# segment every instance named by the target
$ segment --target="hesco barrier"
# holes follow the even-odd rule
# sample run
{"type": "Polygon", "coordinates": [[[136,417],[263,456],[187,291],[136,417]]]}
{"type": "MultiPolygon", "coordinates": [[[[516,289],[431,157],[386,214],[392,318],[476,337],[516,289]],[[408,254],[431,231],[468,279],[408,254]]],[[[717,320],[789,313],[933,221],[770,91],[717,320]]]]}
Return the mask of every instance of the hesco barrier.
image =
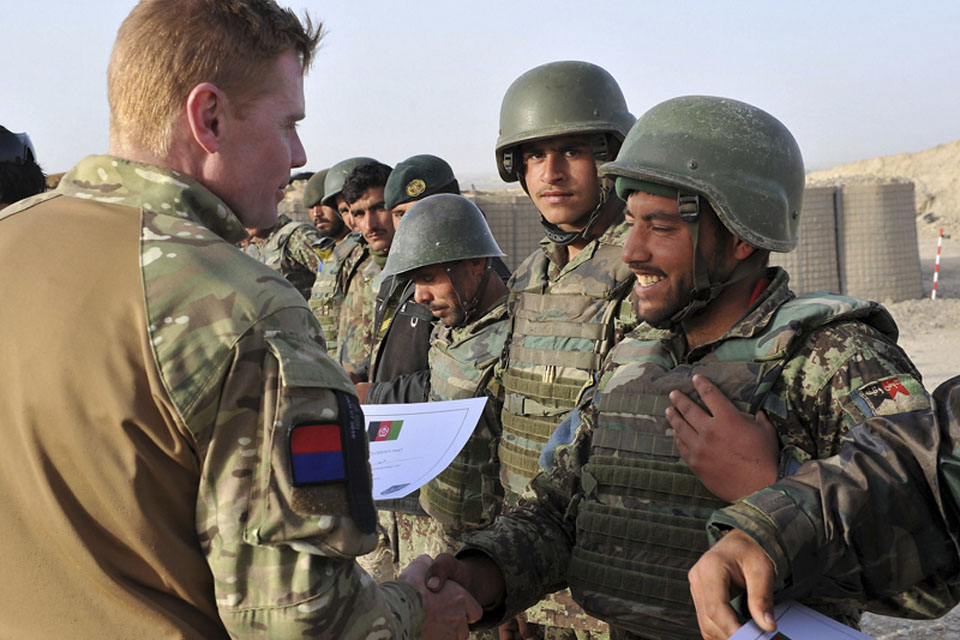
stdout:
{"type": "Polygon", "coordinates": [[[846,294],[869,299],[897,301],[922,297],[923,291],[915,218],[914,183],[894,183],[890,184],[848,184],[840,188],[837,200],[838,218],[843,221],[840,237],[842,256],[841,267],[846,294]]]}
{"type": "Polygon", "coordinates": [[[471,200],[485,213],[488,224],[498,244],[507,256],[504,260],[512,272],[528,256],[539,247],[539,243],[543,236],[543,231],[539,221],[539,213],[528,196],[520,190],[505,191],[501,192],[475,191],[463,192],[464,196],[471,200]]]}
{"type": "Polygon", "coordinates": [[[771,253],[770,264],[784,267],[790,275],[790,287],[797,293],[812,291],[820,291],[841,292],[841,281],[837,245],[838,238],[835,211],[835,201],[836,187],[809,187],[805,189],[800,222],[798,247],[791,253],[771,253]]]}
{"type": "MultiPolygon", "coordinates": [[[[808,186],[805,190],[797,250],[788,254],[771,253],[771,264],[782,266],[791,274],[791,288],[798,293],[822,290],[881,301],[899,301],[923,296],[921,273],[915,222],[914,187],[910,182],[881,183],[861,182],[854,184],[808,186]]],[[[507,255],[505,262],[513,270],[538,247],[543,235],[538,212],[527,195],[518,189],[498,191],[467,191],[462,194],[474,202],[486,214],[488,223],[500,247],[507,255]]],[[[295,219],[309,220],[300,203],[302,185],[293,185],[281,208],[295,219]]]]}

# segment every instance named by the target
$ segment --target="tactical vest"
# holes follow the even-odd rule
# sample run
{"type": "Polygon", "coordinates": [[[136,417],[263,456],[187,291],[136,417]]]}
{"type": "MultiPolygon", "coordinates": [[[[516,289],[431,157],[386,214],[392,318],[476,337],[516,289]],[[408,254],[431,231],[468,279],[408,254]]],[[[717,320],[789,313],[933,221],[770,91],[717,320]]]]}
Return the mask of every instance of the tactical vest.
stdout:
{"type": "Polygon", "coordinates": [[[555,281],[548,281],[549,259],[540,251],[530,257],[529,264],[518,269],[511,293],[515,297],[512,335],[502,382],[505,394],[502,416],[503,434],[499,449],[502,482],[508,494],[520,494],[529,480],[539,471],[538,456],[555,428],[572,408],[617,339],[621,307],[635,280],[628,268],[620,259],[624,227],[619,225],[598,239],[593,255],[555,281]]]}
{"type": "Polygon", "coordinates": [[[662,340],[626,339],[610,355],[617,367],[603,383],[594,404],[598,412],[588,460],[582,471],[582,494],[576,519],[577,535],[567,576],[571,592],[587,612],[642,636],[679,640],[700,638],[686,573],[707,549],[706,522],[713,511],[728,505],[707,490],[681,459],[663,410],[671,405],[667,393],[676,388],[699,401],[691,379],[696,373],[708,377],[740,410],[753,413],[762,407],[783,368],[813,329],[838,320],[859,319],[882,330],[889,327],[889,314],[875,303],[821,293],[795,298],[784,303],[761,332],[749,338],[729,338],[693,364],[678,362],[671,340],[683,341],[682,335],[662,340]]]}
{"type": "Polygon", "coordinates": [[[356,235],[350,234],[337,246],[333,253],[333,259],[324,261],[317,273],[309,301],[310,308],[323,330],[327,345],[327,353],[335,359],[338,347],[338,327],[340,311],[345,294],[343,284],[348,279],[342,277],[342,272],[346,265],[355,263],[349,259],[360,244],[356,235]]]}
{"type": "MultiPolygon", "coordinates": [[[[459,528],[478,528],[491,523],[498,513],[502,500],[496,455],[496,444],[499,438],[499,423],[496,408],[490,399],[476,429],[464,447],[449,466],[421,489],[420,501],[427,513],[444,524],[459,528]]],[[[431,376],[430,401],[438,401],[483,397],[489,390],[495,365],[501,356],[509,330],[505,303],[501,303],[471,326],[454,329],[443,328],[434,339],[429,354],[431,376]]]]}

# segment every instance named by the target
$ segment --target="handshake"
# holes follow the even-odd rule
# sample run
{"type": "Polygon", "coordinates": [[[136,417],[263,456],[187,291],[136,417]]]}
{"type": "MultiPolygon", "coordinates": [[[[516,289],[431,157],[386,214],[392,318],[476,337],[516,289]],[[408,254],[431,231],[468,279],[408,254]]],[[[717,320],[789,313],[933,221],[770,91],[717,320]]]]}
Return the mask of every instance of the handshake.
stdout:
{"type": "Polygon", "coordinates": [[[433,559],[426,555],[419,556],[400,574],[399,579],[415,586],[421,594],[426,618],[421,633],[421,638],[444,640],[450,639],[465,640],[469,633],[468,624],[481,619],[485,608],[495,608],[501,603],[505,589],[503,574],[494,562],[486,556],[478,555],[459,559],[448,553],[443,553],[433,559]]]}

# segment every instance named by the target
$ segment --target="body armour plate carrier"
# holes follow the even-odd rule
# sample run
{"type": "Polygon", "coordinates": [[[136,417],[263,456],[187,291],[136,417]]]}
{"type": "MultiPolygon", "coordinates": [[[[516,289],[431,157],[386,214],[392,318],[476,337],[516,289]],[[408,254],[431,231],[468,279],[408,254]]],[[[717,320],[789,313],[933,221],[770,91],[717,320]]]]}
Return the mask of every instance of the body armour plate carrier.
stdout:
{"type": "MultiPolygon", "coordinates": [[[[323,262],[316,276],[309,301],[309,307],[322,328],[330,357],[336,359],[338,344],[338,327],[340,310],[345,295],[343,285],[346,280],[344,271],[356,266],[357,262],[351,259],[358,244],[357,237],[351,234],[335,248],[332,258],[323,262]]],[[[359,249],[356,256],[360,255],[359,249]]]]}
{"type": "MultiPolygon", "coordinates": [[[[500,406],[489,397],[476,429],[465,446],[448,467],[421,489],[420,502],[429,514],[447,526],[466,529],[478,528],[490,524],[499,512],[503,496],[500,488],[496,450],[500,435],[498,410],[500,406]]],[[[488,396],[495,365],[502,353],[509,330],[505,304],[501,304],[471,326],[455,329],[442,328],[436,336],[429,353],[431,374],[430,401],[439,401],[488,396]]]]}
{"type": "Polygon", "coordinates": [[[814,328],[842,319],[860,319],[881,328],[889,325],[871,319],[890,316],[874,303],[821,294],[791,299],[780,307],[764,330],[750,338],[730,338],[693,364],[678,363],[669,338],[662,340],[625,339],[610,356],[618,366],[599,390],[595,403],[599,413],[592,437],[590,455],[582,473],[582,496],[576,521],[577,535],[567,579],[573,594],[587,612],[644,637],[690,640],[700,637],[686,573],[708,548],[706,522],[712,511],[728,505],[706,489],[681,459],[663,410],[672,405],[667,394],[675,388],[700,402],[691,380],[696,373],[706,376],[742,411],[755,413],[763,404],[786,363],[814,328]]]}
{"type": "Polygon", "coordinates": [[[590,260],[551,283],[545,274],[551,265],[545,255],[539,251],[517,271],[511,293],[515,297],[512,336],[502,381],[504,389],[503,432],[499,450],[502,484],[508,493],[520,494],[530,479],[539,472],[538,459],[541,450],[558,424],[575,405],[584,388],[590,384],[604,357],[619,337],[633,328],[620,326],[621,308],[634,283],[633,275],[620,259],[622,233],[626,228],[622,224],[601,236],[590,260]]]}

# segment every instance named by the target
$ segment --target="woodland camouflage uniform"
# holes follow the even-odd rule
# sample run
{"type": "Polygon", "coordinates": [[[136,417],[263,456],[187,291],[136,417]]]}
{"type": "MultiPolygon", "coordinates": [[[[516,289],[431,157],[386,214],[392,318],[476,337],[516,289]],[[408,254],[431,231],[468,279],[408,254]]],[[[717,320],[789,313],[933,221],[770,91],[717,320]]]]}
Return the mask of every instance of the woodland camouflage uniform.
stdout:
{"type": "MultiPolygon", "coordinates": [[[[672,384],[696,398],[690,379],[700,365],[714,361],[718,353],[744,339],[759,340],[773,352],[778,348],[775,315],[795,296],[788,290],[786,272],[771,271],[772,282],[746,316],[717,341],[687,352],[682,335],[670,334],[658,339],[645,326],[616,346],[606,359],[597,388],[582,400],[579,413],[582,422],[550,452],[551,470],[535,477],[517,505],[491,529],[465,536],[469,548],[479,548],[495,559],[507,577],[507,608],[502,619],[538,600],[544,593],[569,584],[575,597],[588,611],[609,621],[617,638],[700,638],[689,591],[649,578],[649,585],[637,578],[651,562],[671,564],[678,581],[685,582],[686,571],[709,545],[704,525],[711,511],[724,505],[696,482],[685,481],[700,507],[671,507],[670,496],[679,484],[667,490],[639,483],[631,497],[618,498],[597,466],[611,454],[629,457],[632,445],[616,433],[635,434],[642,424],[648,424],[650,443],[659,453],[632,463],[638,476],[671,465],[677,478],[693,478],[679,457],[661,406],[650,406],[648,419],[623,405],[608,404],[604,413],[604,396],[623,386],[621,397],[640,398],[638,390],[628,386],[638,381],[636,370],[651,352],[667,370],[678,369],[672,384]],[[614,553],[607,535],[597,530],[584,530],[586,513],[622,519],[620,544],[614,553]],[[695,520],[691,533],[671,538],[671,529],[657,513],[684,513],[695,520]],[[606,562],[611,581],[621,581],[622,589],[593,584],[598,578],[592,565],[612,553],[619,555],[616,565],[606,562]],[[599,421],[605,423],[602,442],[595,439],[599,421]]],[[[873,415],[892,415],[930,407],[915,367],[895,344],[896,330],[891,317],[876,303],[856,304],[844,315],[801,333],[799,344],[772,381],[761,405],[781,438],[784,464],[836,455],[849,428],[873,415]],[[883,390],[885,382],[901,391],[892,398],[883,390]]],[[[808,603],[849,624],[857,624],[860,608],[852,602],[808,603]]],[[[829,309],[841,305],[836,297],[811,300],[829,309]]],[[[739,381],[713,378],[728,394],[739,381]]],[[[755,397],[733,396],[746,407],[755,397]]]]}
{"type": "Polygon", "coordinates": [[[262,237],[252,236],[244,252],[281,273],[308,301],[311,297],[311,290],[323,262],[330,258],[335,245],[331,239],[322,237],[312,225],[294,221],[284,214],[280,214],[276,224],[262,237]]]}

